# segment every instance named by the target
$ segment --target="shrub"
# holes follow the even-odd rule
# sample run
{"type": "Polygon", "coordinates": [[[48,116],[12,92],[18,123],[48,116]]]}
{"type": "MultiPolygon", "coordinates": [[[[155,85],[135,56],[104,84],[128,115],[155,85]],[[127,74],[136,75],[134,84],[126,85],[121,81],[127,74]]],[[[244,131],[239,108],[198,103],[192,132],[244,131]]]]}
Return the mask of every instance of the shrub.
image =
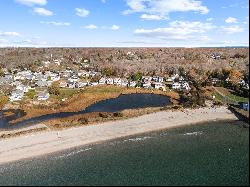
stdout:
{"type": "Polygon", "coordinates": [[[217,106],[222,106],[224,104],[220,101],[215,101],[213,104],[217,106]]]}
{"type": "Polygon", "coordinates": [[[81,118],[77,121],[80,122],[82,124],[88,124],[89,120],[88,119],[84,117],[85,118],[81,118]]]}
{"type": "Polygon", "coordinates": [[[31,99],[34,99],[36,95],[36,91],[34,90],[29,90],[26,94],[27,97],[31,99]]]}
{"type": "Polygon", "coordinates": [[[108,114],[104,113],[99,113],[99,116],[103,118],[108,118],[109,117],[108,114]]]}
{"type": "Polygon", "coordinates": [[[56,95],[60,95],[60,92],[58,84],[53,84],[48,88],[48,92],[51,94],[56,95]]]}
{"type": "Polygon", "coordinates": [[[0,96],[0,110],[2,110],[2,109],[5,105],[5,103],[6,105],[8,101],[8,97],[4,95],[2,96],[0,96]]]}
{"type": "Polygon", "coordinates": [[[115,117],[123,117],[123,114],[120,112],[116,112],[112,115],[115,117]]]}

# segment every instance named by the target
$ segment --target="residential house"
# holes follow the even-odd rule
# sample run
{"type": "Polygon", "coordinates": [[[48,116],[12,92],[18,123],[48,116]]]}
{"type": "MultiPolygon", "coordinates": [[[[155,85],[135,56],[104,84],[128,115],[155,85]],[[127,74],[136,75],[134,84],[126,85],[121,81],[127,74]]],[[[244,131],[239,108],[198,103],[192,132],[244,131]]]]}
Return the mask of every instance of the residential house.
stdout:
{"type": "Polygon", "coordinates": [[[160,89],[158,90],[166,91],[166,87],[163,83],[157,82],[155,82],[152,84],[155,89],[160,89]]]}
{"type": "Polygon", "coordinates": [[[151,82],[144,82],[142,85],[142,87],[147,89],[152,88],[151,82]]]}
{"type": "Polygon", "coordinates": [[[178,79],[179,79],[180,75],[179,77],[179,74],[175,74],[171,76],[172,81],[174,81],[178,79]]]}
{"type": "Polygon", "coordinates": [[[80,79],[76,76],[73,76],[69,78],[68,81],[71,82],[78,82],[79,80],[80,79]]]}
{"type": "Polygon", "coordinates": [[[211,55],[211,58],[216,59],[220,59],[221,57],[221,55],[217,53],[215,53],[211,55]]]}
{"type": "Polygon", "coordinates": [[[181,83],[177,82],[176,82],[172,84],[172,89],[177,89],[178,90],[182,88],[182,87],[181,83]]]}
{"type": "Polygon", "coordinates": [[[106,84],[106,78],[102,77],[99,81],[100,86],[101,85],[106,84]]]}
{"type": "Polygon", "coordinates": [[[164,82],[164,78],[163,77],[155,76],[153,78],[152,76],[152,81],[156,82],[160,82],[160,83],[164,82]]]}
{"type": "Polygon", "coordinates": [[[21,85],[16,86],[16,90],[19,90],[25,93],[26,93],[32,88],[30,86],[26,86],[21,84],[21,85]]]}
{"type": "Polygon", "coordinates": [[[96,86],[100,83],[96,82],[91,82],[90,85],[92,86],[96,86]]]}
{"type": "Polygon", "coordinates": [[[17,101],[21,101],[24,95],[24,92],[20,90],[16,90],[12,92],[10,97],[9,98],[10,101],[12,102],[17,101]]]}
{"type": "Polygon", "coordinates": [[[122,80],[120,79],[122,78],[114,78],[114,84],[117,85],[121,85],[122,80]]]}
{"type": "Polygon", "coordinates": [[[43,93],[39,93],[37,99],[40,101],[44,101],[49,99],[50,95],[50,94],[46,92],[41,92],[43,93]]]}
{"type": "Polygon", "coordinates": [[[142,76],[142,82],[144,82],[144,83],[152,81],[152,77],[148,76],[142,76]]]}
{"type": "Polygon", "coordinates": [[[123,87],[127,87],[129,82],[128,81],[126,78],[122,78],[121,80],[121,84],[119,84],[123,87]]]}
{"type": "Polygon", "coordinates": [[[183,84],[182,82],[182,89],[183,89],[187,91],[191,90],[191,89],[188,82],[184,82],[183,84]]]}
{"type": "Polygon", "coordinates": [[[106,81],[107,84],[109,85],[113,85],[114,83],[114,82],[113,78],[108,78],[106,81]]]}
{"type": "Polygon", "coordinates": [[[76,82],[68,82],[68,87],[72,89],[76,88],[76,82]]]}
{"type": "Polygon", "coordinates": [[[78,88],[82,88],[88,86],[89,84],[89,82],[78,82],[77,85],[78,88]]]}
{"type": "Polygon", "coordinates": [[[60,88],[66,88],[68,85],[66,81],[61,81],[59,85],[60,88]]]}
{"type": "Polygon", "coordinates": [[[48,85],[47,81],[42,80],[38,80],[36,83],[37,86],[40,87],[47,87],[48,85]]]}
{"type": "Polygon", "coordinates": [[[136,81],[130,81],[129,84],[130,87],[136,87],[137,83],[136,81]]]}

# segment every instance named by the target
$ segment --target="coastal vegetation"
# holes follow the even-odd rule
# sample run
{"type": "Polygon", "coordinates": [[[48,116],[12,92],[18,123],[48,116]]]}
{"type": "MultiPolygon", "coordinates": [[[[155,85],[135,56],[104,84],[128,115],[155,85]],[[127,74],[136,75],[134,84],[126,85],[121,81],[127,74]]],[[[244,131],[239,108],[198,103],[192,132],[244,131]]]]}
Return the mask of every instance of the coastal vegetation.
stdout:
{"type": "Polygon", "coordinates": [[[171,102],[175,103],[179,103],[180,96],[177,92],[173,91],[164,92],[159,90],[149,90],[145,89],[129,88],[114,86],[98,86],[94,87],[89,87],[84,89],[74,90],[75,91],[64,89],[59,89],[60,95],[53,95],[49,100],[42,104],[40,102],[37,106],[32,100],[25,100],[21,107],[21,110],[25,111],[26,115],[16,120],[13,120],[12,123],[15,123],[27,119],[43,115],[56,113],[63,112],[76,112],[84,110],[87,107],[99,101],[117,97],[122,94],[141,93],[152,93],[157,94],[164,95],[170,98],[171,102]],[[62,102],[62,96],[69,96],[62,102]]]}
{"type": "Polygon", "coordinates": [[[2,110],[4,106],[8,103],[8,99],[9,100],[7,96],[3,95],[0,95],[0,110],[2,110]]]}
{"type": "MultiPolygon", "coordinates": [[[[149,49],[145,48],[121,49],[82,49],[78,48],[66,49],[59,48],[49,49],[28,49],[24,48],[16,49],[7,48],[5,49],[0,49],[0,73],[2,72],[0,88],[2,95],[1,104],[1,108],[7,104],[7,108],[12,109],[18,109],[26,113],[19,118],[11,120],[11,125],[24,120],[49,114],[54,114],[64,112],[78,112],[93,104],[103,100],[119,97],[121,94],[144,93],[151,93],[164,95],[169,97],[174,107],[178,109],[185,108],[194,108],[207,106],[207,100],[214,105],[219,105],[240,104],[240,102],[247,102],[249,94],[249,57],[247,48],[227,48],[169,49],[161,49],[157,48],[149,49]],[[9,97],[10,102],[6,101],[5,96],[9,97]]],[[[128,117],[121,112],[112,114],[106,113],[101,113],[85,116],[76,117],[69,123],[86,125],[96,121],[122,119],[128,117]]],[[[131,110],[129,116],[142,115],[150,111],[139,112],[131,110]]],[[[54,125],[59,127],[60,123],[54,121],[54,125]]],[[[159,110],[167,109],[169,107],[163,107],[159,110]]]]}

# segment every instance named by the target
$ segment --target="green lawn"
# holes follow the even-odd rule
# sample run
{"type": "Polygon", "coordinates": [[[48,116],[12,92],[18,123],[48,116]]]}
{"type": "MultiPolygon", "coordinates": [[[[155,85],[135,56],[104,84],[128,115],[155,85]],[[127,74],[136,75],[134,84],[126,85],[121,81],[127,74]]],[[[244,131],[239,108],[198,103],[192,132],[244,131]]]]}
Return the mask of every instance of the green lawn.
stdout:
{"type": "Polygon", "coordinates": [[[241,97],[231,93],[226,95],[227,98],[225,98],[217,92],[215,91],[214,90],[213,94],[215,97],[215,98],[217,101],[226,102],[230,104],[235,104],[241,102],[248,102],[249,98],[247,98],[241,97]]]}

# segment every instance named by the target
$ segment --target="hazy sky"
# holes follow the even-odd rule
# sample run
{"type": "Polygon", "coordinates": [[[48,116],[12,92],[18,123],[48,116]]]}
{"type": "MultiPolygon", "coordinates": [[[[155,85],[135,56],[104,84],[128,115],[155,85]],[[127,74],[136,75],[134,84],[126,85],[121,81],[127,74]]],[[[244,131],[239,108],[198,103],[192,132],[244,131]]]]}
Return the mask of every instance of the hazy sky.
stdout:
{"type": "Polygon", "coordinates": [[[249,0],[0,0],[0,47],[13,46],[46,47],[150,47],[174,47],[225,46],[249,46],[249,13],[249,0]]]}

